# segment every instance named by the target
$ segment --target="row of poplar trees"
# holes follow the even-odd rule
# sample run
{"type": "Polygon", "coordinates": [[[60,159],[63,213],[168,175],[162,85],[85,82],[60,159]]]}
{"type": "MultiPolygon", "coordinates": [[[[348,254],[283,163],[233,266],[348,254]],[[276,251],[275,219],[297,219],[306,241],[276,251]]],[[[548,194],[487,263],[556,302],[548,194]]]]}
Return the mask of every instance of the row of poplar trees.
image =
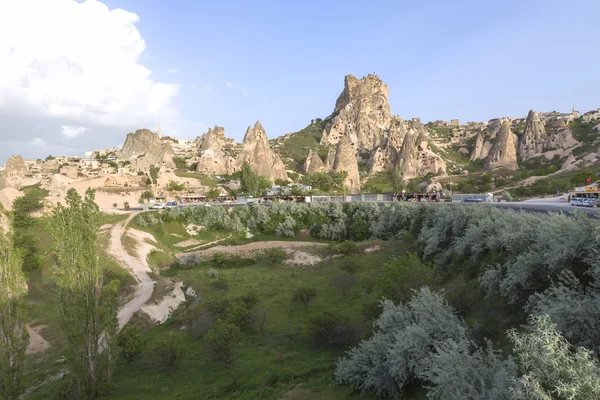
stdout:
{"type": "MultiPolygon", "coordinates": [[[[96,241],[99,224],[100,211],[94,200],[94,191],[88,190],[83,198],[72,188],[66,195],[66,205],[59,204],[54,212],[51,228],[55,255],[58,261],[54,273],[59,307],[60,324],[67,340],[65,357],[68,368],[67,376],[70,387],[65,391],[77,399],[89,399],[101,397],[108,388],[116,359],[116,344],[119,282],[115,280],[104,285],[104,268],[99,264],[96,252],[96,241]]],[[[27,320],[24,303],[27,292],[27,282],[22,269],[22,259],[14,247],[11,233],[0,229],[0,397],[9,400],[17,399],[22,392],[23,365],[29,338],[26,326],[27,320]]]]}

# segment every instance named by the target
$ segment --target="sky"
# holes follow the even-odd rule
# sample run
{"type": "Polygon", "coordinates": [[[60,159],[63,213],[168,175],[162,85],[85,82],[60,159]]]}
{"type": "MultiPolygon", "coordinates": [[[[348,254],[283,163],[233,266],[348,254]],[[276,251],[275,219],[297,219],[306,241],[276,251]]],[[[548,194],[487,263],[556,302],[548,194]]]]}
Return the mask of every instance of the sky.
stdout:
{"type": "Polygon", "coordinates": [[[422,122],[437,120],[483,121],[502,116],[525,117],[528,110],[569,112],[574,105],[580,112],[600,108],[600,3],[596,0],[255,0],[0,0],[0,164],[18,153],[28,160],[52,155],[83,155],[85,151],[122,145],[127,133],[143,127],[156,131],[160,119],[164,134],[191,140],[215,125],[224,126],[226,135],[241,141],[247,127],[259,119],[270,138],[298,131],[315,119],[330,115],[348,73],[360,77],[375,72],[389,87],[391,112],[405,118],[420,117],[422,122]]]}

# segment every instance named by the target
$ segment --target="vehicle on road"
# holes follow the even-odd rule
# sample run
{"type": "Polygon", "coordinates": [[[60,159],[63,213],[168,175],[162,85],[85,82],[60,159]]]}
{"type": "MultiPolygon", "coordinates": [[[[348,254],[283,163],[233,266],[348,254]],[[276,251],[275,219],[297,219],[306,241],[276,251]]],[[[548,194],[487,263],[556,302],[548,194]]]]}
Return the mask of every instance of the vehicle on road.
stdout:
{"type": "Polygon", "coordinates": [[[582,202],[582,206],[587,207],[593,207],[596,205],[597,201],[595,198],[584,198],[582,202]]]}
{"type": "Polygon", "coordinates": [[[177,202],[173,201],[169,202],[167,202],[165,206],[167,208],[173,208],[177,206],[177,202]]]}
{"type": "Polygon", "coordinates": [[[254,205],[254,201],[248,201],[246,204],[249,206],[253,206],[254,205]]]}
{"type": "Polygon", "coordinates": [[[474,197],[468,197],[464,199],[463,202],[472,203],[481,203],[484,201],[480,198],[474,197]]]}
{"type": "Polygon", "coordinates": [[[163,209],[165,208],[165,204],[161,203],[156,203],[151,206],[151,209],[163,209]]]}
{"type": "Polygon", "coordinates": [[[584,199],[575,197],[571,199],[570,204],[573,206],[579,206],[583,205],[583,200],[584,199]]]}

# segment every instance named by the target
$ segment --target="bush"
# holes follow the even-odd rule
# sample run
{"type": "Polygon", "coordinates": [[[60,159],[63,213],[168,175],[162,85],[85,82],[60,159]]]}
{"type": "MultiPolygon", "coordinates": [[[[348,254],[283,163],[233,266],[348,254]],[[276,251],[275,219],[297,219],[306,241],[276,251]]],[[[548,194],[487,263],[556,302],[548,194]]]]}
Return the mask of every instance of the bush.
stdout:
{"type": "Polygon", "coordinates": [[[332,283],[333,286],[341,289],[344,297],[346,296],[351,288],[357,280],[356,276],[346,271],[339,271],[332,283]]]}
{"type": "Polygon", "coordinates": [[[211,281],[211,286],[216,289],[219,290],[225,291],[229,290],[229,284],[228,280],[224,277],[220,276],[222,277],[218,277],[211,281]]]}
{"type": "Polygon", "coordinates": [[[215,268],[222,269],[227,269],[240,268],[248,266],[255,264],[255,260],[250,258],[245,258],[235,254],[231,255],[220,253],[214,253],[213,255],[212,262],[215,268]]]}
{"type": "Polygon", "coordinates": [[[340,316],[327,312],[322,312],[311,317],[308,322],[307,333],[311,341],[316,345],[324,344],[337,347],[343,347],[355,344],[360,340],[361,331],[357,324],[350,322],[348,318],[340,316]]]}
{"type": "Polygon", "coordinates": [[[382,267],[378,281],[378,286],[381,296],[396,302],[402,302],[411,298],[413,289],[419,289],[424,286],[435,286],[438,282],[437,274],[431,265],[423,264],[414,252],[406,256],[395,257],[386,262],[382,267]]]}
{"type": "Polygon", "coordinates": [[[171,376],[175,376],[175,371],[182,354],[180,350],[176,345],[172,337],[168,340],[163,339],[156,341],[152,347],[152,352],[156,360],[157,364],[168,370],[171,376]]]}
{"type": "Polygon", "coordinates": [[[348,256],[353,254],[358,253],[358,245],[356,242],[347,240],[341,243],[330,243],[328,247],[329,252],[335,254],[342,254],[348,256]]]}
{"type": "Polygon", "coordinates": [[[132,325],[126,325],[117,336],[117,343],[122,355],[130,366],[132,365],[135,359],[139,357],[145,347],[145,342],[140,333],[139,328],[132,325]]]}
{"type": "Polygon", "coordinates": [[[211,268],[207,271],[206,276],[212,279],[217,278],[219,275],[219,271],[215,270],[214,268],[211,268]]]}
{"type": "Polygon", "coordinates": [[[310,301],[311,301],[316,297],[317,293],[315,289],[314,288],[310,288],[302,287],[304,288],[299,288],[295,291],[293,296],[292,301],[296,303],[301,303],[305,305],[306,306],[308,306],[310,301]]]}
{"type": "Polygon", "coordinates": [[[271,264],[281,264],[284,260],[288,258],[286,251],[280,248],[269,248],[271,249],[266,249],[261,252],[260,258],[271,264]]]}
{"type": "Polygon", "coordinates": [[[241,335],[240,329],[232,323],[227,321],[219,320],[216,325],[207,332],[204,338],[205,349],[213,363],[221,364],[230,369],[232,368],[235,358],[235,345],[241,335]]]}
{"type": "Polygon", "coordinates": [[[181,184],[174,181],[169,181],[166,188],[169,192],[177,191],[181,191],[185,189],[185,185],[181,183],[181,184]]]}

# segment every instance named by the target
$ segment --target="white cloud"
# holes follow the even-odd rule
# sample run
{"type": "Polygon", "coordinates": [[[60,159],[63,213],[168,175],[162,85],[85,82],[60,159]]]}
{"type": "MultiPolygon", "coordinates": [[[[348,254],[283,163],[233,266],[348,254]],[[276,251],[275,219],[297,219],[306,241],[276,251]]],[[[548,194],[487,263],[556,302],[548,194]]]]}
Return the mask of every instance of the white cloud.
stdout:
{"type": "Polygon", "coordinates": [[[31,145],[38,147],[46,147],[47,145],[46,141],[42,138],[40,137],[36,137],[31,141],[31,145]]]}
{"type": "Polygon", "coordinates": [[[138,62],[145,49],[145,43],[136,27],[139,17],[131,12],[119,9],[110,10],[107,6],[97,0],[88,0],[82,3],[72,0],[6,0],[0,2],[0,109],[17,108],[26,116],[57,118],[87,124],[121,127],[140,126],[155,120],[157,116],[164,118],[177,118],[178,114],[172,102],[178,91],[178,85],[152,81],[150,71],[138,62]]]}
{"type": "Polygon", "coordinates": [[[235,88],[238,87],[234,84],[230,82],[226,82],[225,85],[226,87],[231,88],[235,88]]]}
{"type": "Polygon", "coordinates": [[[81,134],[89,130],[90,129],[82,126],[78,126],[62,125],[62,134],[67,138],[75,138],[81,134]]]}
{"type": "Polygon", "coordinates": [[[177,73],[177,68],[170,68],[168,71],[169,74],[173,74],[177,73]]]}
{"type": "Polygon", "coordinates": [[[242,90],[242,95],[245,96],[249,96],[249,92],[248,92],[244,90],[242,90]]]}

